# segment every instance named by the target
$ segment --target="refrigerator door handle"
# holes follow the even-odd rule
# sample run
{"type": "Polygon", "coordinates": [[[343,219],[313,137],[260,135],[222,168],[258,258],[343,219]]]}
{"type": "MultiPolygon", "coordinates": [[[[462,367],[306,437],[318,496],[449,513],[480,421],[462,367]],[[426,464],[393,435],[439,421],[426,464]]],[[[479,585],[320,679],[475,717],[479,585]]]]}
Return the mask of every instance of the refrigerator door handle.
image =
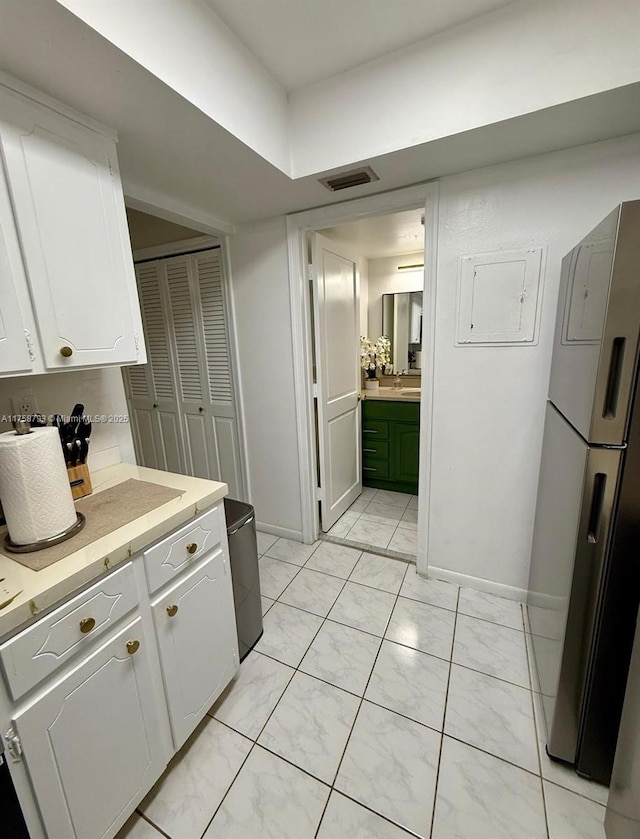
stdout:
{"type": "Polygon", "coordinates": [[[596,543],[599,537],[607,479],[606,473],[599,472],[594,475],[588,526],[587,535],[587,540],[591,543],[596,543]]]}
{"type": "Polygon", "coordinates": [[[608,373],[602,412],[602,418],[609,420],[614,420],[617,416],[622,377],[624,366],[626,343],[626,338],[623,336],[618,336],[613,338],[611,346],[608,373]]]}

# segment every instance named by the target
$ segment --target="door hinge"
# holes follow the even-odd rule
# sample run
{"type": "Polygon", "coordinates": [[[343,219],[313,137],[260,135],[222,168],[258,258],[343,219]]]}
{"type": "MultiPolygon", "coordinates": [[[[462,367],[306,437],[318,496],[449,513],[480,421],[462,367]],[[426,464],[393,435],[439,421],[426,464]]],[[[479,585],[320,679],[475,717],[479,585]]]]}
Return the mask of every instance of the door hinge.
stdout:
{"type": "Polygon", "coordinates": [[[13,728],[9,728],[4,737],[8,753],[14,762],[19,762],[22,758],[22,748],[20,739],[13,728]]]}
{"type": "Polygon", "coordinates": [[[113,167],[110,159],[108,157],[108,165],[110,176],[113,177],[114,171],[113,172],[113,167]]]}
{"type": "Polygon", "coordinates": [[[317,382],[314,382],[312,388],[313,386],[313,399],[317,399],[319,394],[318,391],[318,386],[317,382]]]}
{"type": "Polygon", "coordinates": [[[309,281],[313,281],[313,266],[312,264],[308,264],[307,269],[307,278],[309,281]]]}
{"type": "Polygon", "coordinates": [[[322,488],[323,487],[318,486],[317,489],[317,500],[320,501],[324,501],[324,492],[322,488]]]}

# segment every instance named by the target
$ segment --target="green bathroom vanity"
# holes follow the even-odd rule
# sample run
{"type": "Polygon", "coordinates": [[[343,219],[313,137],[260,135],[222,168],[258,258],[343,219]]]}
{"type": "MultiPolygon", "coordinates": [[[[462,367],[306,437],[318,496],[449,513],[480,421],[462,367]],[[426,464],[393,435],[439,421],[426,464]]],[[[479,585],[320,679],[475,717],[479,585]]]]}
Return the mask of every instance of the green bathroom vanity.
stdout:
{"type": "Polygon", "coordinates": [[[365,397],[362,402],[362,467],[363,485],[375,488],[391,490],[418,495],[419,436],[420,429],[419,422],[420,402],[416,401],[369,398],[365,397]]]}

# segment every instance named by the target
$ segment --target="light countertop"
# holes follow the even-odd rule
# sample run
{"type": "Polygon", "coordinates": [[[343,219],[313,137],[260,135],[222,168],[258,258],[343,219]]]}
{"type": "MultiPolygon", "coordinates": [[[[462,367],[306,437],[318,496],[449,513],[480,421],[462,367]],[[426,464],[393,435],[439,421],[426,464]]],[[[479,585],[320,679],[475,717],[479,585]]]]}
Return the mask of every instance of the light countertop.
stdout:
{"type": "Polygon", "coordinates": [[[396,389],[392,387],[380,387],[376,390],[362,389],[361,393],[362,399],[372,399],[392,401],[413,402],[420,402],[421,396],[421,388],[406,388],[396,389]]]}
{"type": "MultiPolygon", "coordinates": [[[[94,494],[130,479],[136,479],[183,490],[183,494],[39,571],[34,571],[0,553],[0,604],[17,591],[21,592],[12,602],[0,610],[0,637],[8,634],[43,611],[131,557],[153,542],[175,529],[220,500],[228,493],[228,486],[223,483],[126,464],[119,464],[94,472],[91,476],[94,494]]],[[[0,538],[4,538],[6,528],[0,528],[0,538]]]]}

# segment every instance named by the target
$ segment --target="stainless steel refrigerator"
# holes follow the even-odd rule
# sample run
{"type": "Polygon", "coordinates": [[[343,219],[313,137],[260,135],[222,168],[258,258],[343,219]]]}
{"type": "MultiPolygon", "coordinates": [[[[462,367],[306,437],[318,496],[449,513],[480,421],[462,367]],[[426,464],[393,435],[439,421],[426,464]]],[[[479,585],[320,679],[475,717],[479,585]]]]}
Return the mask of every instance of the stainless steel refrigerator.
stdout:
{"type": "Polygon", "coordinates": [[[620,205],[564,258],[545,423],[527,607],[528,627],[545,717],[548,755],[574,765],[579,773],[607,784],[610,780],[640,597],[640,399],[636,399],[640,318],[640,200],[620,205]]]}

